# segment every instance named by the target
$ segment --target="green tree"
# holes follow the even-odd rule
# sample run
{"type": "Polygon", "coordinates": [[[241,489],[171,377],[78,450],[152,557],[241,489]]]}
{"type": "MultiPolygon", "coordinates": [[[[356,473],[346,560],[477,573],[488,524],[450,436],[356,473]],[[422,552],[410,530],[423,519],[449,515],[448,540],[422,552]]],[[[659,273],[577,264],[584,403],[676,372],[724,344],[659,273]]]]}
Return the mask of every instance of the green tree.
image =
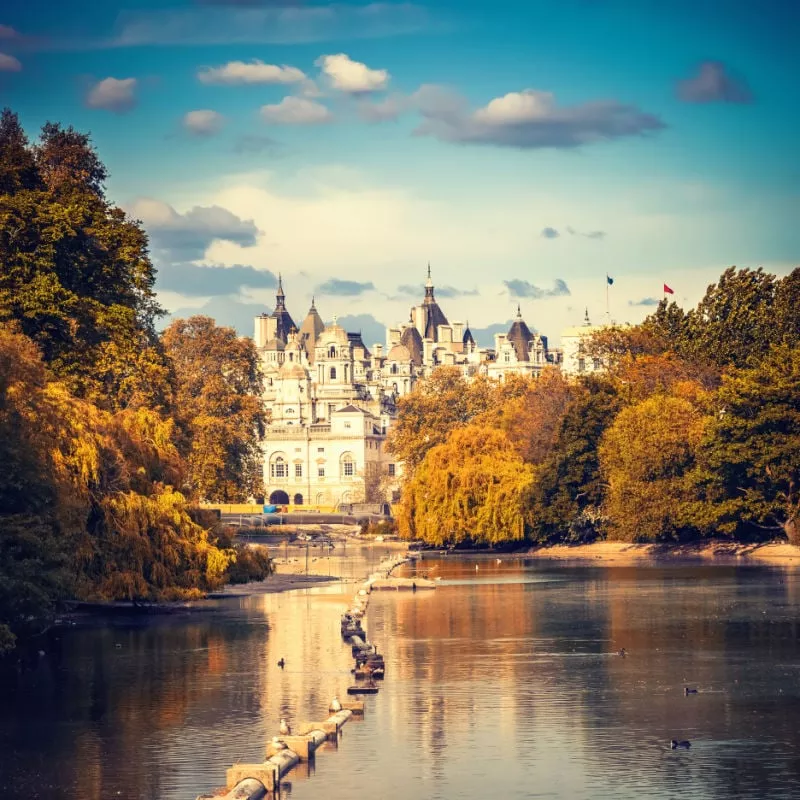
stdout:
{"type": "Polygon", "coordinates": [[[15,116],[6,110],[0,121],[0,153],[8,159],[0,174],[0,320],[14,320],[39,347],[49,370],[75,394],[112,410],[132,406],[169,407],[171,395],[171,374],[155,332],[155,320],[161,312],[153,290],[155,272],[147,254],[147,239],[141,227],[104,199],[102,185],[107,174],[87,136],[51,123],[45,124],[39,144],[29,148],[15,116]]]}
{"type": "Polygon", "coordinates": [[[469,541],[491,543],[521,539],[524,535],[524,512],[523,501],[532,479],[532,467],[525,465],[504,433],[478,425],[471,425],[452,431],[445,442],[430,448],[413,476],[405,485],[398,520],[399,533],[406,538],[418,538],[436,545],[469,541]]]}
{"type": "Polygon", "coordinates": [[[654,394],[635,405],[623,408],[605,432],[599,450],[601,476],[608,486],[604,506],[609,538],[631,541],[660,541],[680,538],[683,534],[695,532],[691,522],[694,510],[695,488],[691,479],[691,473],[707,419],[699,408],[687,399],[660,394],[654,394]]]}
{"type": "Polygon", "coordinates": [[[527,500],[532,538],[540,542],[593,538],[599,534],[598,523],[604,495],[604,488],[599,469],[598,447],[603,434],[613,420],[621,405],[614,383],[608,379],[592,376],[579,383],[559,425],[551,454],[535,470],[535,476],[527,500]]]}
{"type": "Polygon", "coordinates": [[[218,327],[212,318],[196,316],[185,320],[175,320],[163,334],[164,346],[174,368],[177,381],[175,414],[182,432],[183,447],[188,459],[187,487],[192,495],[204,500],[229,502],[263,494],[263,455],[260,445],[265,429],[265,414],[257,351],[251,339],[238,337],[232,328],[218,327]]]}
{"type": "Polygon", "coordinates": [[[726,533],[741,534],[758,531],[769,534],[783,533],[794,545],[800,543],[800,348],[781,345],[773,348],[767,357],[755,366],[737,370],[726,376],[716,398],[716,412],[707,430],[699,456],[701,466],[698,481],[706,501],[698,510],[707,526],[726,533]]]}

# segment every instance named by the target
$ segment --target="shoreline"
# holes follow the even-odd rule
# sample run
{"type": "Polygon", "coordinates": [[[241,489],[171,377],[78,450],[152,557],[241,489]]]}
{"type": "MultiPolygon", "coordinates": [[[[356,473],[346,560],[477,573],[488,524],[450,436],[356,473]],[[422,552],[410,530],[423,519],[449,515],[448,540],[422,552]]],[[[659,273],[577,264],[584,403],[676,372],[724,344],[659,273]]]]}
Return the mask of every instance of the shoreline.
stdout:
{"type": "Polygon", "coordinates": [[[800,547],[783,542],[752,544],[740,543],[723,540],[711,540],[691,543],[633,543],[605,541],[573,545],[562,544],[531,548],[520,555],[527,558],[560,561],[575,560],[608,563],[619,565],[639,565],[660,563],[703,562],[728,566],[734,564],[800,566],[800,547]]]}

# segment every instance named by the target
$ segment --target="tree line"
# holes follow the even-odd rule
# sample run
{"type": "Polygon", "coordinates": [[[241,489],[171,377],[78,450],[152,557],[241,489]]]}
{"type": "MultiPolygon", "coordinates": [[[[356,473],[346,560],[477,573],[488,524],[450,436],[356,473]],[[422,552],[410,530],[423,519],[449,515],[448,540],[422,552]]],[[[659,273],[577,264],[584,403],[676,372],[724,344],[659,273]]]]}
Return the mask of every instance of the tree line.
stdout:
{"type": "Polygon", "coordinates": [[[541,544],[605,539],[632,542],[671,542],[719,536],[748,541],[781,538],[800,545],[800,267],[781,279],[762,270],[728,268],[709,288],[696,308],[686,311],[666,300],[639,326],[608,326],[586,341],[586,356],[602,358],[606,371],[570,380],[555,368],[546,368],[538,379],[509,378],[499,385],[481,377],[468,383],[456,368],[440,368],[399,403],[399,417],[389,444],[407,468],[397,521],[401,535],[437,544],[496,543],[525,539],[541,544]]]}
{"type": "Polygon", "coordinates": [[[202,316],[175,322],[160,336],[155,326],[162,311],[154,293],[155,273],[143,228],[105,197],[106,170],[86,134],[48,122],[35,143],[30,143],[15,114],[6,109],[0,117],[0,652],[13,646],[16,637],[39,631],[59,602],[67,598],[106,600],[162,600],[197,597],[230,581],[265,577],[272,567],[266,555],[234,547],[231,537],[196,507],[199,500],[238,501],[260,492],[260,443],[265,423],[257,356],[252,342],[202,316]]]}

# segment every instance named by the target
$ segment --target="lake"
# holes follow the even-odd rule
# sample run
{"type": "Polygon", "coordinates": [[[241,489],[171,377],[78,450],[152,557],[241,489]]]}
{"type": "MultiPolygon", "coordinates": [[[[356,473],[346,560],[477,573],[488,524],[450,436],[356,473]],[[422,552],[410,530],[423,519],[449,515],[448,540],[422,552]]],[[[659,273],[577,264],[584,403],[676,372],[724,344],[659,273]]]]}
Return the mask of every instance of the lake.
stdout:
{"type": "MultiPolygon", "coordinates": [[[[303,766],[289,774],[282,794],[297,800],[351,800],[365,792],[377,799],[489,797],[518,798],[800,798],[800,571],[784,568],[692,565],[639,567],[579,566],[522,559],[451,558],[428,559],[404,570],[440,578],[436,591],[373,593],[365,628],[386,657],[387,673],[379,695],[367,699],[366,718],[346,724],[339,746],[328,745],[311,768],[303,766]],[[671,738],[692,740],[691,750],[670,750],[671,738]],[[686,697],[685,686],[699,689],[686,697]]],[[[58,629],[45,655],[14,691],[0,695],[0,787],[5,800],[44,798],[189,800],[224,783],[225,768],[235,761],[259,761],[282,716],[294,722],[323,717],[332,696],[344,697],[353,661],[339,634],[339,617],[355,590],[353,582],[280,594],[260,594],[209,601],[202,612],[145,619],[125,619],[58,629]]],[[[384,553],[349,546],[332,560],[331,571],[353,577],[364,574],[384,553]]]]}

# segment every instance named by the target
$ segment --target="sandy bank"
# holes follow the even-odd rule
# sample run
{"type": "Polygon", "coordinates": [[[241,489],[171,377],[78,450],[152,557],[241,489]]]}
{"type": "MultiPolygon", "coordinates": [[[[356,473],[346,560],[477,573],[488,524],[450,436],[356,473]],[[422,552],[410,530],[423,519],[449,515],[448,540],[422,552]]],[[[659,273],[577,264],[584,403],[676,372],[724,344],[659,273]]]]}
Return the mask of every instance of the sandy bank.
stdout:
{"type": "Polygon", "coordinates": [[[600,542],[578,545],[557,545],[531,549],[525,557],[558,560],[576,560],[631,565],[642,563],[694,560],[698,559],[729,563],[766,563],[795,566],[800,565],[800,547],[784,543],[750,544],[734,543],[727,541],[714,540],[703,542],[684,544],[634,544],[618,542],[600,542]]]}

